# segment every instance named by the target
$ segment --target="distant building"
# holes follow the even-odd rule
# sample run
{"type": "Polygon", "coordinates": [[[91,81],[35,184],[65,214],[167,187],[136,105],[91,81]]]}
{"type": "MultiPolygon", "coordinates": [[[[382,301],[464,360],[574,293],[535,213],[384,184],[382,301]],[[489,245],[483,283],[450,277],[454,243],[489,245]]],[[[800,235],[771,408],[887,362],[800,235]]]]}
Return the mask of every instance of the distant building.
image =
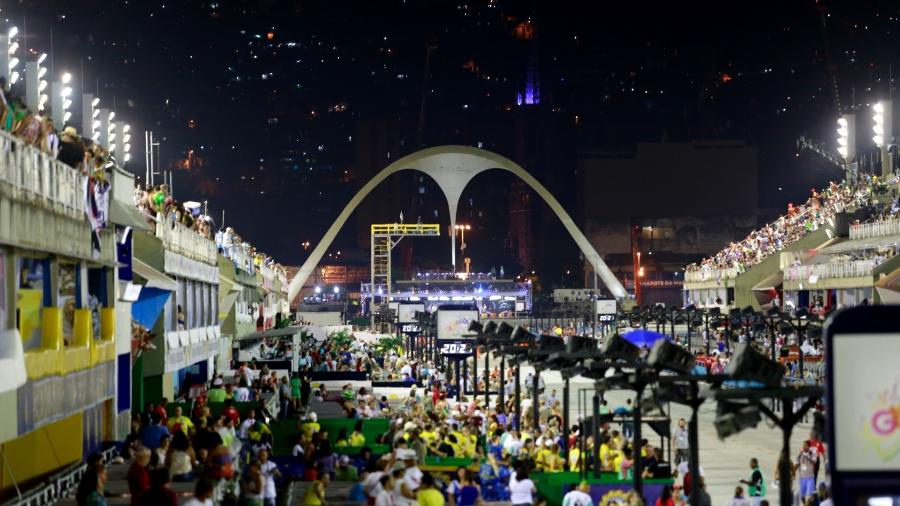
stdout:
{"type": "MultiPolygon", "coordinates": [[[[580,200],[585,232],[599,253],[606,257],[611,269],[617,273],[629,290],[633,289],[632,229],[638,227],[634,248],[641,253],[641,264],[644,268],[643,303],[680,303],[684,265],[718,251],[730,242],[742,238],[756,225],[758,210],[758,169],[757,150],[743,141],[695,141],[674,143],[640,143],[630,152],[592,152],[580,154],[578,162],[580,200]]],[[[586,272],[586,285],[591,286],[590,275],[586,272]]]]}

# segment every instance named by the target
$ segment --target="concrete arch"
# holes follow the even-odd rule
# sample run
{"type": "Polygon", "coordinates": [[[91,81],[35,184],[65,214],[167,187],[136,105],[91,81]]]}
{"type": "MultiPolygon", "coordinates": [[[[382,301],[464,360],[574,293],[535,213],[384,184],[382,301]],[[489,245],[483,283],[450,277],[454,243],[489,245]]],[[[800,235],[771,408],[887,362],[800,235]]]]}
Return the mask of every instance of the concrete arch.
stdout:
{"type": "MultiPolygon", "coordinates": [[[[458,202],[464,189],[475,175],[490,169],[501,169],[511,172],[531,187],[553,210],[604,284],[617,299],[628,296],[624,288],[562,206],[548,190],[520,165],[498,154],[469,146],[448,145],[424,149],[401,158],[387,166],[364,185],[345,207],[316,246],[289,284],[289,300],[293,300],[321,260],[340,230],[352,213],[369,193],[391,175],[403,170],[417,170],[425,173],[434,179],[442,190],[448,202],[451,229],[455,224],[458,202]]],[[[455,233],[451,239],[455,251],[455,233]]]]}

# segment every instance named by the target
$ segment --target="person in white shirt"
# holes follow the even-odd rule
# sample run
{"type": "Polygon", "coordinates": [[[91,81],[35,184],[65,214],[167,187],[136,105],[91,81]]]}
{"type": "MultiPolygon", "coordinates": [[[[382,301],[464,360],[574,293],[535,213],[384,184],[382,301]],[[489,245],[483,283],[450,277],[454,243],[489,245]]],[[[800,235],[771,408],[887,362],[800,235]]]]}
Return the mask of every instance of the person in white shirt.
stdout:
{"type": "Polygon", "coordinates": [[[382,474],[377,482],[380,489],[375,498],[375,506],[395,506],[394,496],[391,491],[394,487],[394,482],[392,476],[388,474],[379,473],[382,474]]]}
{"type": "Polygon", "coordinates": [[[385,460],[379,460],[376,464],[376,471],[369,473],[363,483],[364,489],[368,497],[372,500],[376,500],[379,494],[384,490],[387,490],[390,495],[393,485],[390,488],[384,489],[380,481],[383,476],[389,475],[389,473],[385,473],[385,467],[387,463],[385,460]]]}
{"type": "Polygon", "coordinates": [[[752,506],[748,498],[744,496],[744,492],[742,487],[738,486],[735,490],[735,494],[726,504],[726,506],[752,506]]]}
{"type": "Polygon", "coordinates": [[[566,494],[563,499],[562,506],[593,506],[593,502],[591,497],[588,493],[590,490],[590,484],[586,481],[582,481],[577,487],[566,494]]]}
{"type": "Polygon", "coordinates": [[[238,435],[241,439],[245,439],[248,437],[248,433],[249,429],[254,425],[256,421],[255,416],[256,414],[254,409],[249,409],[247,418],[241,423],[238,433],[238,435]]]}
{"type": "Polygon", "coordinates": [[[280,477],[280,473],[275,463],[268,460],[269,454],[269,450],[259,450],[257,457],[260,463],[260,471],[265,481],[264,483],[263,496],[265,506],[275,506],[276,502],[277,494],[275,483],[275,478],[280,477]]]}
{"type": "Polygon", "coordinates": [[[213,506],[213,502],[212,498],[214,490],[214,486],[212,482],[205,479],[201,479],[195,484],[194,496],[183,503],[183,506],[213,506]]]}
{"type": "Polygon", "coordinates": [[[510,499],[513,506],[529,505],[533,504],[533,496],[536,492],[536,488],[534,482],[528,478],[528,473],[524,467],[521,467],[516,470],[511,478],[509,483],[510,499]]]}

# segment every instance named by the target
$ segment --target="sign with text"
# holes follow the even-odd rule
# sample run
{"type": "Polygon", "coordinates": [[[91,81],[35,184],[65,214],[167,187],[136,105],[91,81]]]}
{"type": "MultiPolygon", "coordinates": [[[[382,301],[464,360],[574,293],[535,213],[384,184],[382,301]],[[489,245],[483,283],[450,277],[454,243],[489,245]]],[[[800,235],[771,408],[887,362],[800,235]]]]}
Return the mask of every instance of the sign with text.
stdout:
{"type": "Polygon", "coordinates": [[[450,340],[439,340],[438,343],[440,352],[443,356],[456,357],[466,357],[473,356],[476,343],[474,340],[466,340],[452,339],[450,340]]]}
{"type": "Polygon", "coordinates": [[[616,300],[614,299],[600,299],[595,301],[596,311],[597,315],[615,315],[617,311],[616,300]]]}
{"type": "Polygon", "coordinates": [[[468,328],[471,321],[478,321],[479,315],[478,310],[450,309],[439,309],[437,315],[437,339],[458,339],[462,338],[464,334],[468,333],[468,328]]]}
{"type": "Polygon", "coordinates": [[[417,323],[416,316],[415,318],[416,312],[425,312],[425,307],[424,303],[400,303],[397,310],[398,323],[402,324],[417,323]]]}

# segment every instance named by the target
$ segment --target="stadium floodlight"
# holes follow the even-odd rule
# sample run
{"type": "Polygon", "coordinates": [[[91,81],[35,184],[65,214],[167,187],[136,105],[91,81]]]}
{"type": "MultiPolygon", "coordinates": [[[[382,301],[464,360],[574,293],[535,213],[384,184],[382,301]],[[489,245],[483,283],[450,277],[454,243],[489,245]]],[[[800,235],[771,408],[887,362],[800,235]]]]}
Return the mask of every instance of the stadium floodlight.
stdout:
{"type": "Polygon", "coordinates": [[[71,98],[73,90],[70,84],[72,80],[72,76],[69,72],[64,72],[58,81],[54,81],[51,86],[51,96],[50,100],[51,106],[51,116],[54,123],[58,128],[63,128],[65,124],[71,117],[70,109],[72,104],[71,98]]]}
{"type": "Polygon", "coordinates": [[[757,381],[768,386],[779,386],[786,372],[785,366],[770,359],[757,352],[749,343],[741,343],[736,345],[735,352],[725,371],[726,375],[735,380],[757,381]]]}
{"type": "Polygon", "coordinates": [[[669,370],[684,374],[689,374],[693,369],[695,365],[695,358],[692,353],[666,339],[661,339],[655,342],[649,353],[647,363],[652,367],[669,370]]]}
{"type": "Polygon", "coordinates": [[[843,114],[837,121],[838,125],[837,132],[838,136],[837,140],[838,146],[837,150],[845,162],[851,162],[855,157],[855,116],[852,114],[843,114]]]}
{"type": "Polygon", "coordinates": [[[881,101],[873,104],[873,134],[874,132],[873,141],[878,147],[883,147],[890,143],[892,137],[891,122],[891,112],[890,101],[881,101]]]}
{"type": "Polygon", "coordinates": [[[640,349],[634,344],[627,340],[618,333],[609,338],[603,347],[603,355],[607,358],[612,360],[619,359],[630,361],[636,361],[640,354],[640,349]]]}
{"type": "Polygon", "coordinates": [[[0,75],[5,79],[9,88],[18,81],[20,75],[16,68],[20,62],[19,58],[14,55],[19,48],[19,44],[15,39],[18,34],[18,28],[13,25],[8,31],[5,37],[0,36],[3,40],[1,44],[5,44],[5,50],[0,49],[0,75]]]}
{"type": "Polygon", "coordinates": [[[42,112],[50,97],[45,91],[50,86],[46,78],[48,73],[48,69],[44,64],[47,58],[47,53],[41,53],[38,57],[26,62],[25,67],[26,104],[28,108],[34,111],[42,112]]]}
{"type": "Polygon", "coordinates": [[[717,416],[714,423],[719,439],[723,440],[748,428],[755,428],[761,420],[761,418],[758,406],[752,404],[723,401],[719,401],[717,408],[717,416]]]}

